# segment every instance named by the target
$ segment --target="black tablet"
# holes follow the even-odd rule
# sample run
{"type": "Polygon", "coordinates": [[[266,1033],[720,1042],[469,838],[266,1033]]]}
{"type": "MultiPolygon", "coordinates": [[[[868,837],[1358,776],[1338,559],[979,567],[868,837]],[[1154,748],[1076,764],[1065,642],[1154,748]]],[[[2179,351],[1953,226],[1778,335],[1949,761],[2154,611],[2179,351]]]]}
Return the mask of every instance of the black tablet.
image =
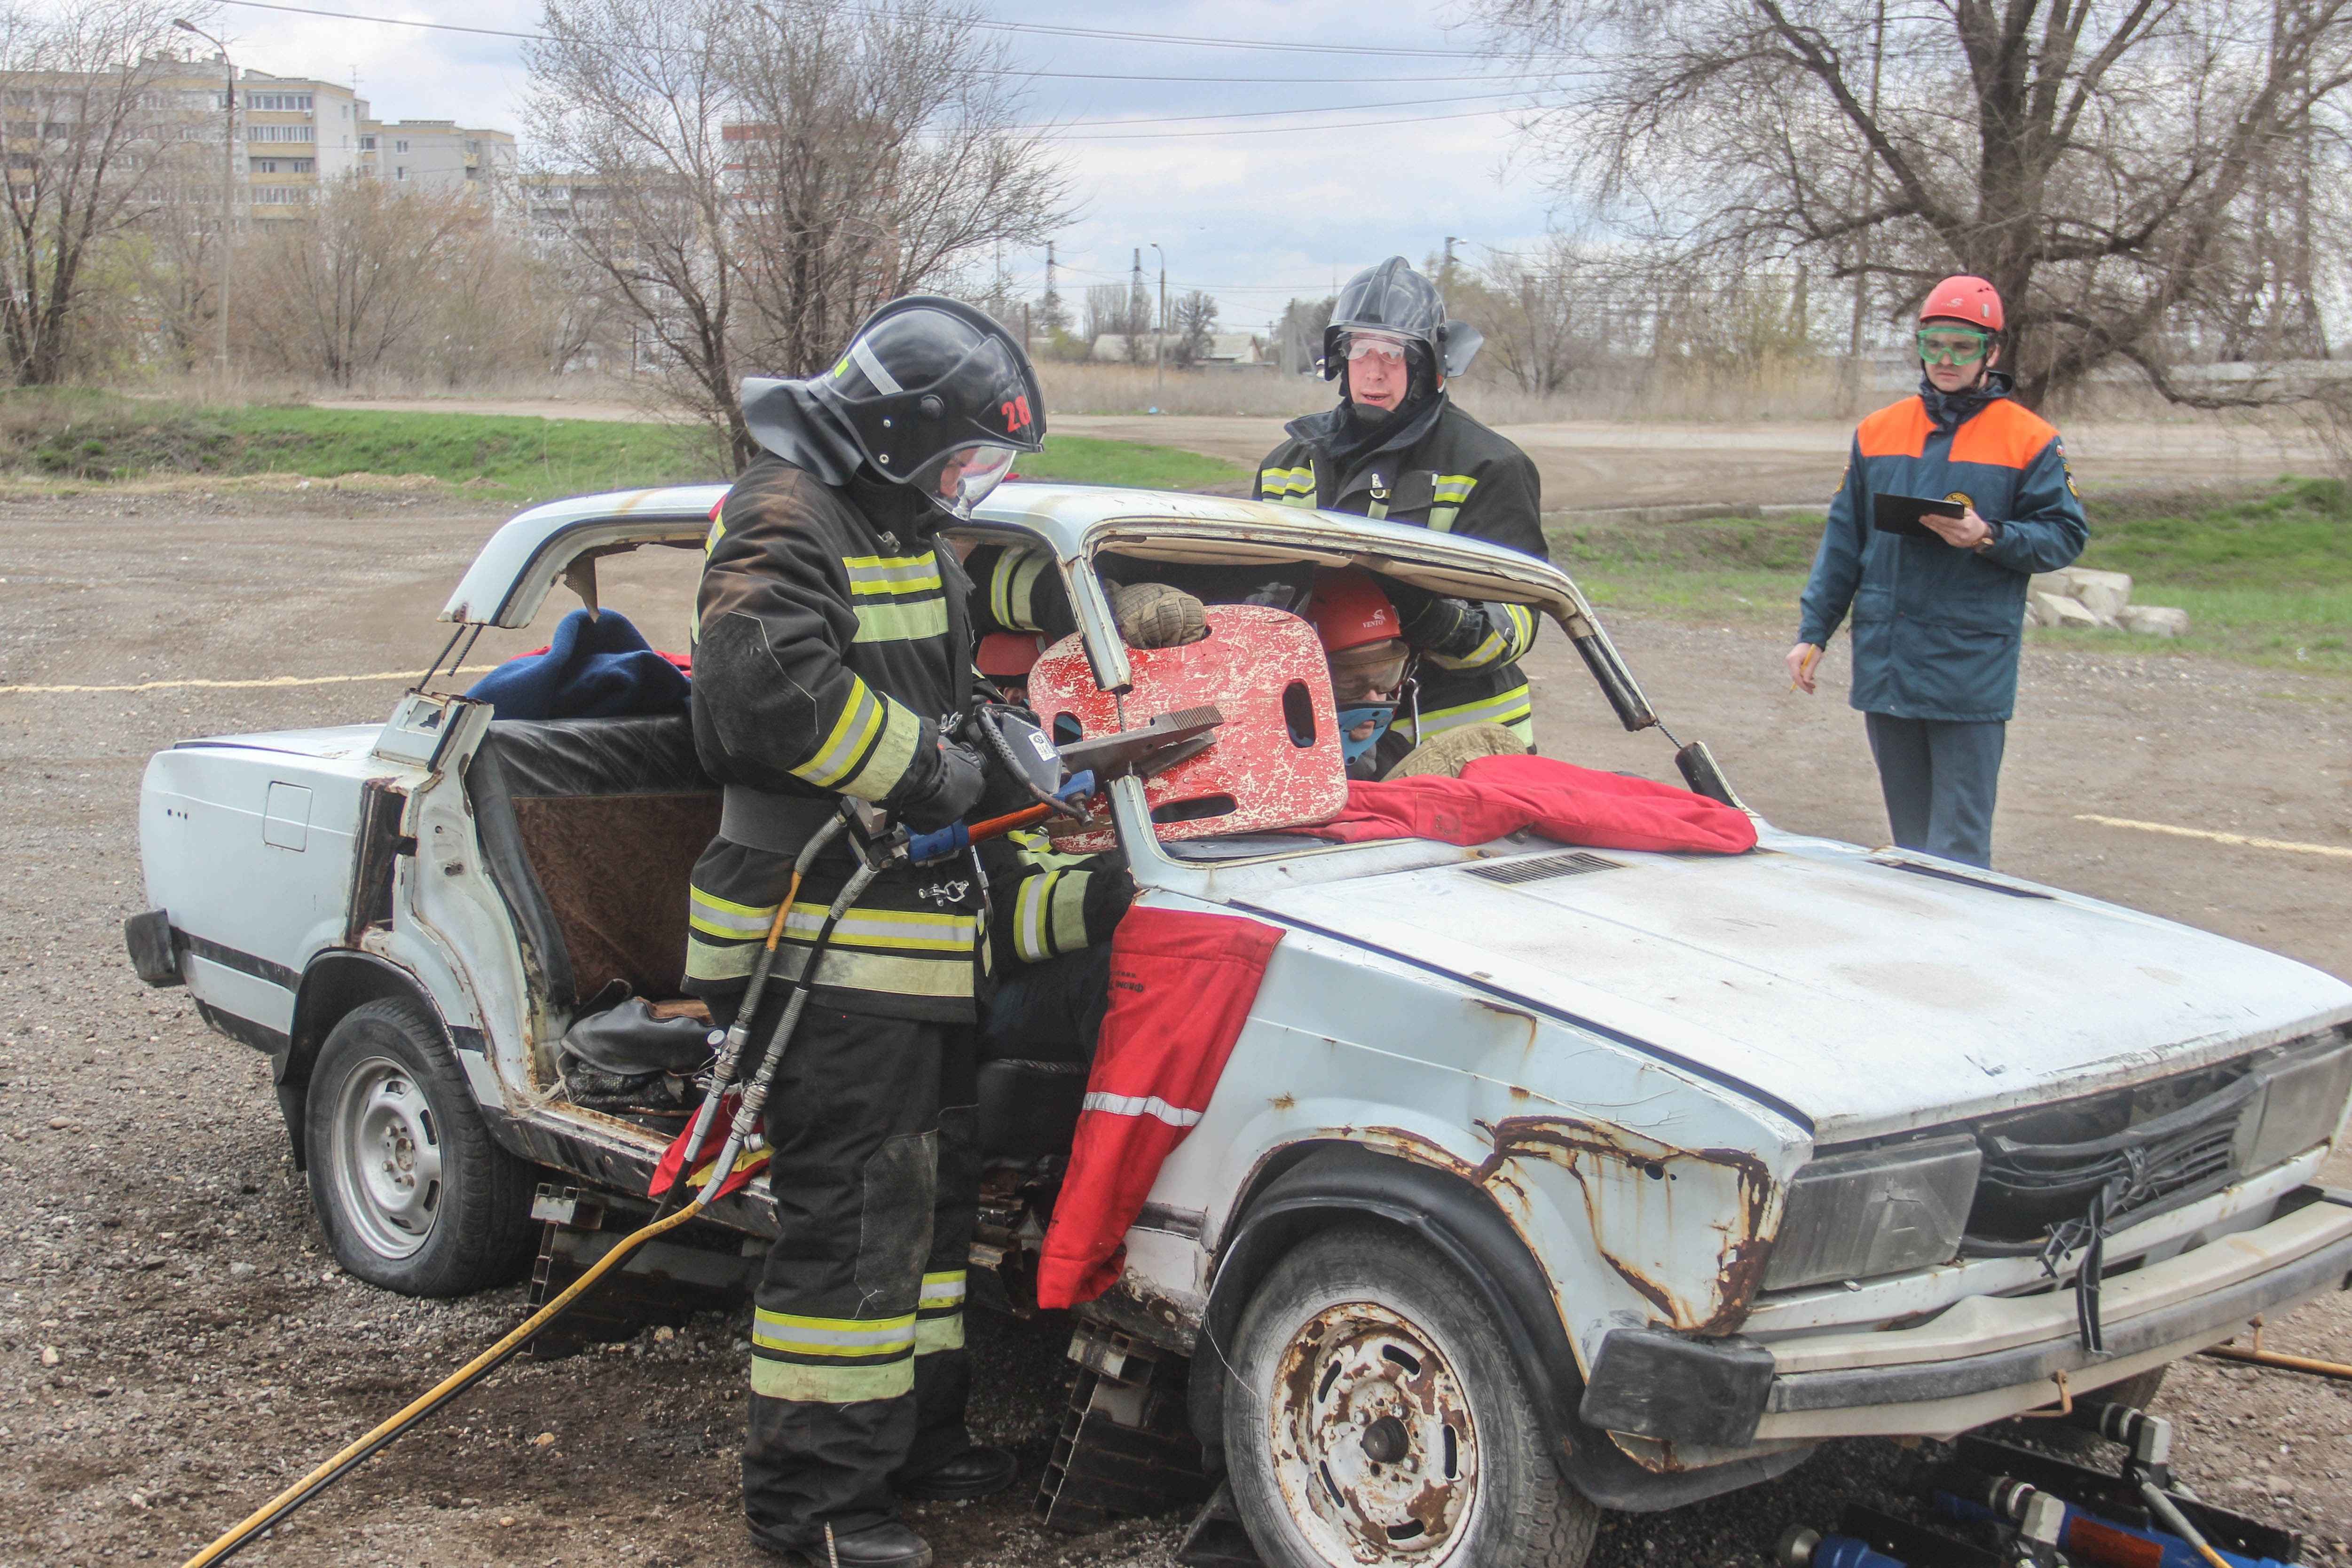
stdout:
{"type": "Polygon", "coordinates": [[[1921,520],[1930,514],[1954,519],[1964,517],[1964,503],[1944,499],[1937,499],[1878,492],[1872,497],[1873,526],[1876,531],[1933,540],[1941,538],[1921,520]]]}

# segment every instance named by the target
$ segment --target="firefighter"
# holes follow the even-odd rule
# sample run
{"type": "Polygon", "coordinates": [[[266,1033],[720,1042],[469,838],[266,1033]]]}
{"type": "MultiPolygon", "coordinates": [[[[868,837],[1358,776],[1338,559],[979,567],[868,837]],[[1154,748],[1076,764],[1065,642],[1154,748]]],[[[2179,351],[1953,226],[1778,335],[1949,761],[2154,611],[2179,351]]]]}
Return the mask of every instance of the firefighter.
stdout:
{"type": "MultiPolygon", "coordinates": [[[[1540,522],[1540,481],[1535,465],[1522,451],[1451,403],[1446,384],[1466,371],[1483,339],[1475,326],[1448,320],[1437,289],[1399,256],[1350,278],[1338,298],[1323,344],[1322,374],[1340,381],[1341,399],[1335,408],[1292,421],[1255,477],[1256,498],[1279,504],[1351,512],[1482,539],[1548,560],[1540,522]]],[[[1383,583],[1404,621],[1404,638],[1421,656],[1417,687],[1381,739],[1381,762],[1391,765],[1416,744],[1456,728],[1488,723],[1506,726],[1531,751],[1535,742],[1529,687],[1517,664],[1535,641],[1537,619],[1525,606],[1448,599],[1397,582],[1383,583]]]]}
{"type": "MultiPolygon", "coordinates": [[[[699,758],[724,787],[720,827],[692,872],[687,986],[729,1022],[804,842],[847,795],[920,831],[956,822],[981,802],[987,782],[981,752],[958,734],[979,698],[962,570],[936,531],[979,501],[1021,454],[1040,450],[1045,420],[1037,379],[1019,344],[985,314],[946,299],[906,297],[875,312],[829,373],[806,381],[746,381],[745,423],[763,449],[730,489],[709,532],[695,619],[692,721],[699,758]]],[[[968,1384],[961,1313],[975,1194],[972,1037],[986,915],[976,861],[885,872],[840,923],[816,965],[809,1005],[776,1077],[766,1127],[779,1230],[757,1290],[743,1485],[750,1532],[761,1548],[844,1568],[922,1568],[931,1552],[895,1514],[891,1498],[968,1499],[1003,1489],[1014,1476],[1012,1455],[972,1444],[962,1421],[968,1384]]],[[[825,910],[853,868],[840,847],[819,859],[789,913],[776,973],[800,975],[825,910]]],[[[771,988],[751,1037],[768,1039],[788,990],[771,988]]]]}
{"type": "Polygon", "coordinates": [[[1999,370],[2005,310],[1989,281],[1965,274],[1939,281],[1921,306],[1916,337],[1924,372],[1919,393],[1863,419],[1801,604],[1801,632],[1785,658],[1794,685],[1811,695],[1820,652],[1851,608],[1853,618],[1852,706],[1863,711],[1895,844],[1954,860],[1989,868],[1996,788],[2017,682],[2022,618],[2029,576],[2069,566],[2087,542],[2087,525],[2057,430],[2011,398],[2010,378],[1999,370]],[[1871,499],[1877,494],[1946,499],[1960,507],[1958,517],[1926,516],[1932,538],[1874,530],[1871,499]]]}

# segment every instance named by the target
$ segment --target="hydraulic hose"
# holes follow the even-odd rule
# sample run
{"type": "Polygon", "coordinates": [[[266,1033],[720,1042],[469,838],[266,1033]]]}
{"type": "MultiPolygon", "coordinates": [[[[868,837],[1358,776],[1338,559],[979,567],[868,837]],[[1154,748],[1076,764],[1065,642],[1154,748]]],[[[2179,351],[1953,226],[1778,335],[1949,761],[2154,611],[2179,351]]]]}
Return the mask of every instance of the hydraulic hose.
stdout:
{"type": "MultiPolygon", "coordinates": [[[[358,1438],[185,1562],[183,1568],[204,1568],[225,1561],[509,1359],[646,1242],[695,1218],[711,1202],[758,1123],[788,1044],[813,989],[815,967],[842,917],[879,872],[877,865],[859,865],[831,905],[791,997],[731,1122],[708,1180],[683,1206],[625,1236],[578,1279],[495,1343],[406,1406],[358,1438]]],[[[694,1131],[696,1135],[676,1186],[686,1187],[695,1154],[714,1119],[723,1078],[731,1078],[740,1061],[741,1047],[802,876],[823,842],[839,829],[837,817],[805,847],[796,861],[790,891],[779,910],[719,1068],[694,1131]]]]}

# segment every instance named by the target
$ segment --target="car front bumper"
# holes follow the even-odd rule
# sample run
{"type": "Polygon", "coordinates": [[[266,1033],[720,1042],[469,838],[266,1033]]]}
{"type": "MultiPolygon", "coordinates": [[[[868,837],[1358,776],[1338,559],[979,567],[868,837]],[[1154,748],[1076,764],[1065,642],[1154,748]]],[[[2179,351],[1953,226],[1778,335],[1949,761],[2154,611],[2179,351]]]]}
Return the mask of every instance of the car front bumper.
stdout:
{"type": "Polygon", "coordinates": [[[1829,1332],[1772,1340],[1693,1341],[1645,1331],[1614,1331],[1596,1359],[1581,1410],[1585,1420],[1616,1433],[1633,1457],[1652,1463],[1661,1444],[1674,1444],[1674,1461],[1690,1467],[1833,1437],[1878,1435],[1944,1437],[2061,1400],[2062,1392],[2079,1395],[2227,1340],[2257,1314],[2274,1313],[2346,1284],[2352,1274],[2352,1194],[2305,1187],[2287,1195],[2276,1218],[2161,1261],[2107,1277],[2100,1291],[2104,1352],[2086,1350],[2078,1332],[2076,1294],[2071,1288],[2022,1296],[1967,1298],[1916,1326],[1829,1332]]]}

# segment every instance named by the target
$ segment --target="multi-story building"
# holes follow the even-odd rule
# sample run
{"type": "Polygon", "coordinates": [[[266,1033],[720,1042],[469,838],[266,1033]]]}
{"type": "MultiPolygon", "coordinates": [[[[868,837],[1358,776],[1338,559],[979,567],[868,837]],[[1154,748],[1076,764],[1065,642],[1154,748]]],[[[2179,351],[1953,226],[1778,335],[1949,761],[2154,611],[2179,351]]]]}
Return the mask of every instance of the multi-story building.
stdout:
{"type": "Polygon", "coordinates": [[[362,126],[369,120],[370,105],[350,87],[320,79],[281,78],[247,68],[238,75],[239,133],[247,186],[247,216],[257,222],[294,216],[313,198],[321,180],[362,174],[362,126]]]}
{"type": "Polygon", "coordinates": [[[361,155],[363,172],[411,188],[435,192],[467,188],[488,193],[502,190],[516,168],[516,140],[509,132],[459,126],[456,121],[368,121],[362,129],[361,155]]]}

